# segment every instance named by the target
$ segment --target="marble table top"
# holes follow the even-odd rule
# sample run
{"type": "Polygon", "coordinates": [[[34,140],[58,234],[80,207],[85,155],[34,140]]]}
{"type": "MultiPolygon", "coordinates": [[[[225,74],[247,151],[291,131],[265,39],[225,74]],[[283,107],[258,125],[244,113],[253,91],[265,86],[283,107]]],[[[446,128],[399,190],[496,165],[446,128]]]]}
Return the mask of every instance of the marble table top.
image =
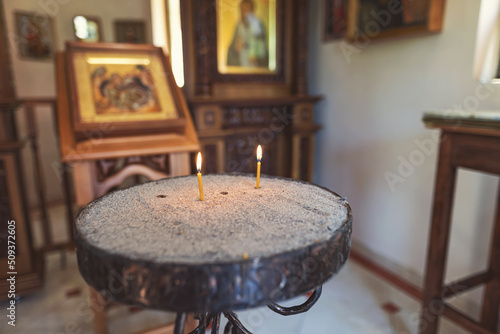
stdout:
{"type": "Polygon", "coordinates": [[[492,110],[478,110],[474,111],[456,110],[448,109],[450,110],[441,110],[427,111],[423,113],[423,121],[428,128],[443,128],[459,130],[475,128],[483,130],[500,130],[500,111],[492,110]]]}

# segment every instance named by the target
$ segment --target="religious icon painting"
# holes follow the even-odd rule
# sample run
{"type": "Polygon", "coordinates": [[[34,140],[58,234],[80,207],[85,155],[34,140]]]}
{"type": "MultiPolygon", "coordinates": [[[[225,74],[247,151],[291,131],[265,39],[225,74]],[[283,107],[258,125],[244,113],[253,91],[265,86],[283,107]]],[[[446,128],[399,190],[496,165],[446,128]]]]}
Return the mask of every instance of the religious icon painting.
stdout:
{"type": "Polygon", "coordinates": [[[73,129],[78,132],[98,130],[103,127],[112,128],[114,134],[123,134],[129,132],[140,132],[163,131],[184,126],[185,120],[181,112],[179,94],[168,59],[163,53],[162,49],[151,45],[125,45],[117,44],[67,42],[67,62],[73,109],[73,129]]]}
{"type": "Polygon", "coordinates": [[[18,54],[21,59],[38,60],[48,60],[52,59],[54,52],[54,37],[53,20],[49,16],[40,14],[33,12],[15,12],[15,23],[17,35],[16,40],[18,54]]]}

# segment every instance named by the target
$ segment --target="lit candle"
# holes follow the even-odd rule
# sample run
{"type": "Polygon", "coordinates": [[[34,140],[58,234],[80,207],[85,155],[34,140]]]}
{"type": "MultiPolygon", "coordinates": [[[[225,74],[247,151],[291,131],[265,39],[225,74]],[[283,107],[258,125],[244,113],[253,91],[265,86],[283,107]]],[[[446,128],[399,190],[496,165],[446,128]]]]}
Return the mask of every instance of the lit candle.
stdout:
{"type": "Polygon", "coordinates": [[[202,157],[201,159],[201,154],[199,151],[197,158],[197,169],[198,173],[197,173],[199,189],[200,199],[200,201],[204,201],[203,186],[202,182],[201,167],[201,163],[202,157]]]}
{"type": "Polygon", "coordinates": [[[259,189],[260,183],[260,172],[261,168],[262,150],[261,145],[259,145],[257,149],[257,176],[256,189],[259,189]]]}

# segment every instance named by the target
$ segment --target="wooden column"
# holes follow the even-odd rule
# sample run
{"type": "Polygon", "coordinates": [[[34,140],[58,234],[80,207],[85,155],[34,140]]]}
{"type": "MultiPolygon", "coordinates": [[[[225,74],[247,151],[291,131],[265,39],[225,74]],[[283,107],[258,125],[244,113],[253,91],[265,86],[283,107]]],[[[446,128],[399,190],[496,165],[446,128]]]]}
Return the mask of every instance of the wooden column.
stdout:
{"type": "Polygon", "coordinates": [[[204,97],[210,96],[212,88],[211,85],[211,53],[216,52],[211,50],[210,31],[209,20],[210,12],[216,9],[207,1],[193,0],[194,12],[194,22],[195,29],[194,33],[195,39],[195,50],[194,50],[196,66],[196,95],[204,97]]]}
{"type": "Polygon", "coordinates": [[[78,206],[82,207],[91,201],[96,198],[95,189],[95,178],[96,172],[95,163],[91,161],[72,162],[73,170],[73,180],[75,185],[76,201],[78,206]]]}
{"type": "Polygon", "coordinates": [[[89,286],[90,298],[91,308],[93,312],[94,316],[94,334],[108,334],[107,323],[107,314],[106,310],[108,303],[105,297],[100,294],[93,288],[89,286]]]}
{"type": "Polygon", "coordinates": [[[307,95],[307,70],[308,48],[308,40],[309,36],[308,25],[308,0],[295,0],[295,2],[293,26],[295,30],[294,34],[296,41],[293,45],[295,58],[294,60],[295,78],[293,88],[293,92],[298,95],[307,95]]]}

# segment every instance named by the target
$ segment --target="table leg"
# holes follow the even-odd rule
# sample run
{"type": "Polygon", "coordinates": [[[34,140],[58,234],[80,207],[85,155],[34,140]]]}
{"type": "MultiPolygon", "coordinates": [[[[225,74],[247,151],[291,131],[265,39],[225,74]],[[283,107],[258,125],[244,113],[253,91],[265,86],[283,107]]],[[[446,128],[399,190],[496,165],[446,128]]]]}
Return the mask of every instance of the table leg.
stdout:
{"type": "Polygon", "coordinates": [[[107,325],[107,314],[106,310],[107,306],[107,302],[106,298],[99,293],[93,288],[89,286],[90,294],[90,300],[91,308],[93,312],[94,316],[94,334],[108,334],[107,325]]]}
{"type": "Polygon", "coordinates": [[[489,270],[493,271],[494,277],[489,283],[487,283],[484,295],[481,319],[482,325],[491,331],[496,332],[498,325],[498,315],[500,311],[500,186],[497,195],[497,202],[496,215],[493,230],[494,228],[490,249],[489,270]]]}
{"type": "Polygon", "coordinates": [[[232,334],[233,332],[233,326],[231,322],[228,322],[225,327],[224,332],[224,334],[232,334]]]}
{"type": "Polygon", "coordinates": [[[443,308],[441,303],[444,277],[445,271],[451,221],[452,208],[456,174],[456,167],[452,165],[452,146],[453,136],[449,134],[441,137],[439,159],[436,176],[432,217],[428,242],[428,250],[423,295],[423,305],[419,328],[419,333],[426,334],[433,334],[437,333],[439,322],[439,316],[443,313],[443,308]]]}
{"type": "Polygon", "coordinates": [[[212,326],[211,334],[217,334],[219,333],[220,321],[221,315],[220,313],[215,316],[213,321],[212,326]]]}
{"type": "Polygon", "coordinates": [[[203,313],[202,313],[200,314],[199,315],[199,329],[200,333],[205,333],[206,327],[207,325],[206,320],[207,322],[206,316],[207,318],[207,314],[203,313]]]}
{"type": "Polygon", "coordinates": [[[177,313],[174,330],[173,334],[184,334],[184,329],[186,321],[187,315],[186,313],[177,313]]]}

